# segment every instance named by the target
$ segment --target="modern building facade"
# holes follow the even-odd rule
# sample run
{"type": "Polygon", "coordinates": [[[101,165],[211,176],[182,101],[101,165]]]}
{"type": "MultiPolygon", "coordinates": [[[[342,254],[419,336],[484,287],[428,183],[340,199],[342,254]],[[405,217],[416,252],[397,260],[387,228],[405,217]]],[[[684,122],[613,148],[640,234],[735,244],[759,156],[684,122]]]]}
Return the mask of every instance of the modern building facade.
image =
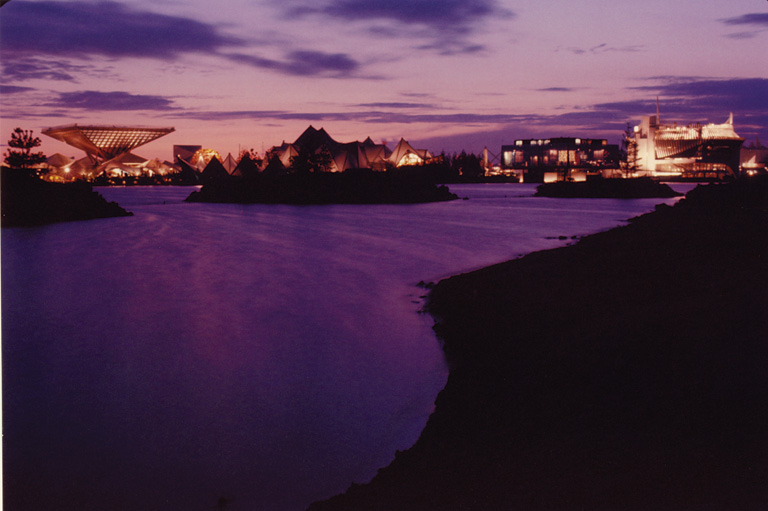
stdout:
{"type": "Polygon", "coordinates": [[[768,169],[768,147],[764,146],[757,137],[754,141],[746,145],[741,147],[741,163],[742,171],[749,174],[766,173],[766,169],[768,169]]]}
{"type": "Polygon", "coordinates": [[[719,179],[738,175],[740,171],[740,152],[744,140],[735,133],[732,113],[728,120],[721,124],[694,124],[683,126],[662,123],[658,115],[645,116],[639,125],[634,127],[634,136],[629,141],[627,160],[628,169],[638,174],[664,178],[719,179]]]}
{"type": "Polygon", "coordinates": [[[584,180],[590,174],[600,174],[603,169],[618,165],[619,157],[618,146],[608,144],[606,139],[593,139],[568,137],[542,139],[518,139],[511,145],[503,145],[501,149],[501,170],[514,172],[525,182],[540,182],[562,180],[584,180]]]}

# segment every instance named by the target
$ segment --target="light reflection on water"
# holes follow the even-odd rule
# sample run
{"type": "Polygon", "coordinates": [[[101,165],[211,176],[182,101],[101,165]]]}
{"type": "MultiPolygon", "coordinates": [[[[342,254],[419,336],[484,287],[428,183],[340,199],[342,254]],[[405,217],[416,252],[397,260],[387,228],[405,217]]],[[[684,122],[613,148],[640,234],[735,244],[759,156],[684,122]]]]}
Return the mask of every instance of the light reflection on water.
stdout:
{"type": "Polygon", "coordinates": [[[463,185],[450,188],[470,200],[407,206],[316,206],[189,204],[181,202],[192,189],[171,187],[98,189],[136,214],[132,217],[69,223],[29,229],[5,229],[2,233],[4,450],[6,503],[17,510],[78,509],[208,510],[223,496],[232,500],[232,509],[300,510],[313,501],[343,491],[352,481],[365,482],[417,438],[448,375],[428,317],[417,314],[422,291],[415,284],[509,259],[531,251],[564,244],[555,237],[586,234],[611,227],[666,200],[562,200],[534,198],[531,185],[463,185]]]}

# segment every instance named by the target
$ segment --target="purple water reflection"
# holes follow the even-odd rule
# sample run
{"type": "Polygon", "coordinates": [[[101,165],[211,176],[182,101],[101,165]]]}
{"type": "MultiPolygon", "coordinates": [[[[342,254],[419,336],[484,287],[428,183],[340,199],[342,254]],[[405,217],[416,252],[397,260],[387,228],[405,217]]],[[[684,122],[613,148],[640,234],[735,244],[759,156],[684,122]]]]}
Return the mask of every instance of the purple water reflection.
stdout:
{"type": "Polygon", "coordinates": [[[420,289],[415,284],[564,243],[551,237],[589,233],[615,225],[663,201],[587,201],[532,198],[533,187],[522,185],[476,185],[451,188],[471,200],[429,205],[295,207],[185,204],[188,188],[112,188],[99,191],[135,213],[135,217],[63,224],[31,229],[5,229],[2,233],[4,450],[6,503],[9,509],[42,511],[50,509],[109,510],[212,509],[220,497],[231,499],[230,509],[301,510],[312,501],[343,491],[352,481],[363,482],[416,440],[448,375],[428,317],[418,315],[420,289]]]}

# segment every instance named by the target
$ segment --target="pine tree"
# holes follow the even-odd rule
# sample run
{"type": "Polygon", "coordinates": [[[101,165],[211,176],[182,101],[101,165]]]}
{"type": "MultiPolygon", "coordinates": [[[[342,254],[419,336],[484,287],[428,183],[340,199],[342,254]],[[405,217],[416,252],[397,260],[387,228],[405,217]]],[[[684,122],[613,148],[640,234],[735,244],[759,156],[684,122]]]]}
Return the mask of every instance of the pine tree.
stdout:
{"type": "Polygon", "coordinates": [[[16,169],[26,169],[34,167],[44,162],[46,158],[43,152],[32,152],[32,149],[40,146],[41,142],[40,138],[34,136],[32,130],[24,130],[17,127],[13,132],[8,142],[8,146],[13,149],[7,149],[4,162],[10,167],[16,169]]]}

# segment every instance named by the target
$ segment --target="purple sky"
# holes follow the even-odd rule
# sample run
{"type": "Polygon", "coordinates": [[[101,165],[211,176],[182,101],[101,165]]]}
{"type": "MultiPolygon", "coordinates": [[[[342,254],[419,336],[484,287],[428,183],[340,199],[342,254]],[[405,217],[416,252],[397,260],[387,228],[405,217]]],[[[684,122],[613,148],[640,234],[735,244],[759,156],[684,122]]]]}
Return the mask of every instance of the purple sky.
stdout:
{"type": "Polygon", "coordinates": [[[401,137],[433,152],[480,151],[486,145],[493,154],[516,138],[571,136],[607,138],[615,144],[626,125],[655,112],[658,96],[663,119],[680,122],[722,122],[733,112],[737,134],[752,142],[757,134],[768,143],[768,2],[761,0],[540,1],[488,0],[172,0],[94,1],[12,0],[0,8],[1,117],[0,138],[4,146],[15,126],[31,129],[43,139],[43,151],[81,157],[83,153],[39,134],[43,128],[71,123],[176,127],[176,132],[135,151],[146,158],[172,159],[172,144],[194,144],[236,154],[240,148],[264,149],[296,138],[310,124],[324,128],[339,141],[371,139],[394,143],[401,137]]]}

